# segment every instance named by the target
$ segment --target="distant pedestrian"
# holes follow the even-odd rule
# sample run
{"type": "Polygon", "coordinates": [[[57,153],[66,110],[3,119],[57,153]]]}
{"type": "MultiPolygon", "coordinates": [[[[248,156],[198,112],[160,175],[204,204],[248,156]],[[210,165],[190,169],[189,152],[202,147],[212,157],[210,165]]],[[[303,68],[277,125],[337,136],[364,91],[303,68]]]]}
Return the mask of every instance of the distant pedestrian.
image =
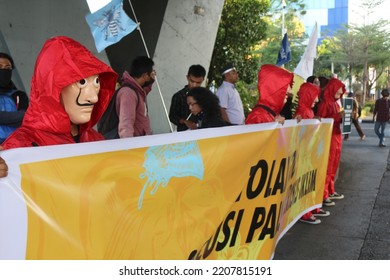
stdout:
{"type": "Polygon", "coordinates": [[[390,118],[389,107],[389,90],[384,88],[381,92],[382,98],[377,99],[375,103],[375,106],[373,114],[373,121],[375,121],[375,126],[374,127],[375,132],[379,139],[379,147],[387,147],[384,143],[385,139],[385,130],[386,124],[389,120],[390,118]],[[376,120],[375,120],[375,116],[376,116],[376,120]]]}

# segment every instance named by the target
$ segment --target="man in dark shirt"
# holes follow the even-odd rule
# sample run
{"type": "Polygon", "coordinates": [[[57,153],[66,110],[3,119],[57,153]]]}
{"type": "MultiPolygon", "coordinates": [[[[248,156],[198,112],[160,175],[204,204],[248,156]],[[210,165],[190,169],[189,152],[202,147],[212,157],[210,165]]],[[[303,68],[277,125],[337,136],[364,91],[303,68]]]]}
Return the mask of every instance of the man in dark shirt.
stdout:
{"type": "Polygon", "coordinates": [[[188,84],[182,89],[176,93],[172,97],[171,104],[169,114],[170,121],[177,126],[177,131],[183,131],[189,129],[196,129],[196,119],[191,114],[187,104],[187,94],[189,90],[193,88],[200,87],[204,80],[206,73],[206,71],[204,67],[200,65],[191,65],[188,71],[187,78],[188,84]]]}
{"type": "Polygon", "coordinates": [[[381,91],[382,98],[376,100],[375,106],[373,114],[373,121],[375,121],[375,125],[374,129],[379,139],[379,147],[386,147],[385,143],[384,145],[385,133],[384,135],[386,124],[390,119],[389,104],[389,93],[388,89],[385,89],[381,91]],[[375,115],[376,117],[376,122],[375,119],[375,115]]]}

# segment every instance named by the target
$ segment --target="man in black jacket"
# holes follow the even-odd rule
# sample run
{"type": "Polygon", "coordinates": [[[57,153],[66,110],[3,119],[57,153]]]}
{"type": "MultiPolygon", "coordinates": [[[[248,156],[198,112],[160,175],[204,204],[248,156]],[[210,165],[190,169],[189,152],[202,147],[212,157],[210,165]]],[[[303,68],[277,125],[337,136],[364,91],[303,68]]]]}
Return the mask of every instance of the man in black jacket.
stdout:
{"type": "Polygon", "coordinates": [[[170,121],[177,126],[177,131],[184,131],[190,129],[196,129],[196,119],[191,114],[187,104],[187,95],[189,90],[193,88],[200,87],[205,79],[206,71],[204,67],[200,65],[191,65],[188,71],[187,78],[188,84],[182,89],[174,94],[172,97],[169,115],[170,121]]]}

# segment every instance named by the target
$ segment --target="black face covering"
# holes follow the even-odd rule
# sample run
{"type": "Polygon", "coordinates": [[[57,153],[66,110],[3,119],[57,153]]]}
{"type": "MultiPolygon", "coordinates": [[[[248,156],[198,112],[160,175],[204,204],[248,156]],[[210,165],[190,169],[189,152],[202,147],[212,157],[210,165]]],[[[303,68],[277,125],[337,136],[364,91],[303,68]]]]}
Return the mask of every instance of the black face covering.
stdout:
{"type": "Polygon", "coordinates": [[[12,69],[0,69],[0,87],[5,87],[9,86],[9,85],[11,81],[12,73],[12,69]]]}

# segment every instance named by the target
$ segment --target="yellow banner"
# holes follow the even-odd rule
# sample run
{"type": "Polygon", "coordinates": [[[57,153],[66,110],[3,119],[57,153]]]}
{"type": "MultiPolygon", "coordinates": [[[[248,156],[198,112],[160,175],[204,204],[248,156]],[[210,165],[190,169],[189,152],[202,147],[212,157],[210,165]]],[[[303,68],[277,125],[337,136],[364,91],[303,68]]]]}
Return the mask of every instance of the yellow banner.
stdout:
{"type": "MultiPolygon", "coordinates": [[[[302,214],[321,205],[328,157],[332,123],[315,121],[297,125],[292,121],[289,125],[265,130],[262,125],[246,126],[241,133],[224,133],[238,128],[206,129],[213,135],[206,137],[198,137],[203,131],[197,131],[189,141],[183,136],[192,132],[172,133],[163,144],[124,149],[119,146],[117,151],[111,146],[110,151],[76,155],[20,164],[20,188],[27,212],[25,259],[241,259],[272,259],[277,242],[302,214]]],[[[115,140],[88,144],[64,145],[68,150],[73,146],[82,151],[84,147],[100,145],[110,146],[125,140],[115,140]]],[[[19,153],[26,155],[33,149],[24,149],[19,153]]],[[[135,138],[127,141],[143,141],[135,138]]],[[[8,258],[5,252],[0,258],[8,258]]]]}

